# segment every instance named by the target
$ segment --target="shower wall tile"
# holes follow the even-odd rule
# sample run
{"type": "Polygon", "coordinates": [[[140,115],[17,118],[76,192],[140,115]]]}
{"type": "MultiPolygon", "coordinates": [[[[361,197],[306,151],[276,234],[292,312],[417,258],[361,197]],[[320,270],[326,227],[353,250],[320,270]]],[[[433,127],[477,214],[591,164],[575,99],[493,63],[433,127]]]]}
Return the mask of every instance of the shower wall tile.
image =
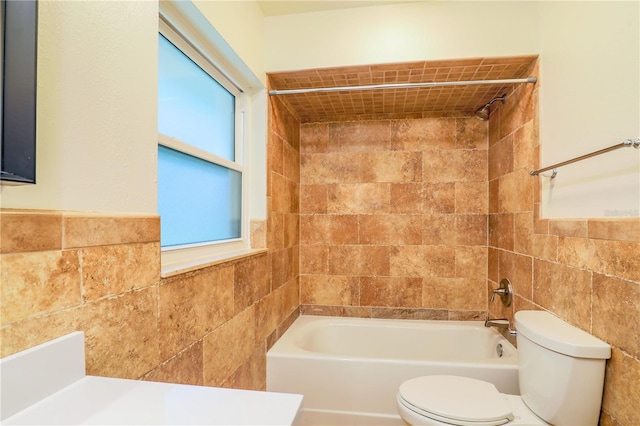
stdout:
{"type": "MultiPolygon", "coordinates": [[[[456,120],[445,120],[438,118],[422,118],[416,119],[395,120],[391,122],[392,140],[392,149],[400,151],[413,152],[418,152],[428,150],[444,150],[456,148],[456,120]]],[[[467,144],[464,144],[466,149],[470,148],[466,145],[474,145],[474,138],[466,136],[467,144]]],[[[459,126],[464,131],[468,120],[464,120],[459,126]]]]}
{"type": "Polygon", "coordinates": [[[365,306],[399,307],[416,308],[421,307],[422,283],[422,278],[392,277],[362,277],[360,281],[360,305],[365,306]]]}
{"type": "Polygon", "coordinates": [[[425,301],[433,302],[423,296],[425,278],[450,278],[458,285],[445,287],[455,289],[456,297],[450,298],[457,313],[471,309],[474,317],[480,305],[485,306],[487,242],[488,185],[487,180],[488,144],[487,123],[471,117],[432,117],[425,116],[322,123],[307,123],[301,126],[301,175],[300,196],[302,213],[300,217],[301,265],[301,302],[303,306],[352,306],[348,310],[332,308],[328,311],[368,316],[372,313],[354,310],[356,306],[376,306],[377,315],[383,315],[384,309],[394,309],[394,316],[403,309],[423,309],[425,301]],[[469,285],[473,290],[468,297],[459,295],[469,285]]]}

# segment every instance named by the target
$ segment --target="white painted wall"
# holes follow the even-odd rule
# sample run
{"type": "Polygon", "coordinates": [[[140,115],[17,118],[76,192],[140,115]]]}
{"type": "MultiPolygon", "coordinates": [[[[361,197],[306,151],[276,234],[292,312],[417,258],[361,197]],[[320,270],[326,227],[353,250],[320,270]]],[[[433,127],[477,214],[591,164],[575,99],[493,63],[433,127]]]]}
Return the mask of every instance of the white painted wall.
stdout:
{"type": "MultiPolygon", "coordinates": [[[[604,2],[542,2],[540,11],[540,47],[542,60],[541,121],[542,165],[547,166],[614,145],[626,139],[640,137],[640,2],[604,2]]],[[[640,216],[640,150],[623,149],[560,168],[557,177],[552,181],[543,177],[543,215],[549,217],[595,217],[640,216]]]]}
{"type": "MultiPolygon", "coordinates": [[[[550,1],[512,2],[495,1],[423,2],[270,17],[265,18],[266,70],[270,72],[300,69],[424,60],[539,54],[541,59],[541,137],[543,165],[561,161],[618,143],[624,139],[640,137],[640,2],[634,0],[621,2],[607,1],[594,2],[550,1]]],[[[543,193],[543,215],[549,217],[640,216],[640,152],[630,149],[623,150],[562,168],[552,190],[546,184],[543,193]]]]}
{"type": "Polygon", "coordinates": [[[131,212],[155,212],[157,208],[156,193],[157,39],[158,7],[156,2],[39,2],[37,141],[37,185],[1,186],[1,207],[41,209],[131,212]]]}
{"type": "Polygon", "coordinates": [[[394,62],[538,54],[538,5],[534,2],[439,2],[420,2],[269,17],[265,18],[266,56],[266,70],[270,72],[352,65],[362,65],[394,62]]]}

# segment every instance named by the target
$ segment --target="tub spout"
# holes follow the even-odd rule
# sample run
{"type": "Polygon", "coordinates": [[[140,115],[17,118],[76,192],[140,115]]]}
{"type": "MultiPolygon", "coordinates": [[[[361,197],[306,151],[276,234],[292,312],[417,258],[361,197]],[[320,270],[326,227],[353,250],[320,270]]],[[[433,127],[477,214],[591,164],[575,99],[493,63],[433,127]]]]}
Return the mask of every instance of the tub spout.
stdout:
{"type": "Polygon", "coordinates": [[[510,325],[510,321],[506,318],[494,319],[489,319],[487,318],[484,323],[485,327],[495,327],[503,330],[508,331],[509,334],[513,336],[517,335],[517,331],[511,329],[510,325]]]}

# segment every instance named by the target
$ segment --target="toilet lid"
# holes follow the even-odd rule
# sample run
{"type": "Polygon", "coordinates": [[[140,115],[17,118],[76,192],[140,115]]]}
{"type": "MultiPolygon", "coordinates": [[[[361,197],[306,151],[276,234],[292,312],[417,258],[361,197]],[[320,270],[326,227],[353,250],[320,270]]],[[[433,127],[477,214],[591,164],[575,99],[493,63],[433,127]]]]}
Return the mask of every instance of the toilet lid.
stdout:
{"type": "Polygon", "coordinates": [[[420,377],[408,380],[401,384],[398,395],[406,402],[405,406],[423,415],[448,423],[458,425],[501,425],[515,418],[506,399],[497,390],[493,384],[466,377],[437,375],[420,377]]]}

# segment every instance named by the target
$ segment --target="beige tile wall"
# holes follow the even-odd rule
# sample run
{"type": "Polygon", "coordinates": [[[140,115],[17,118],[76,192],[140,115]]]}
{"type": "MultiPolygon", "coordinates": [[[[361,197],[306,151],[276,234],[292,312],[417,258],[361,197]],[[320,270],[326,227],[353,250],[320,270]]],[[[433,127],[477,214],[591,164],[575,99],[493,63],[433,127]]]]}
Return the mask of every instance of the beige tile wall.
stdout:
{"type": "Polygon", "coordinates": [[[86,338],[87,373],[92,375],[264,390],[266,382],[266,350],[298,315],[299,297],[298,270],[298,240],[299,124],[287,110],[275,103],[270,105],[269,162],[270,184],[268,198],[270,208],[268,222],[252,221],[252,240],[257,247],[268,247],[270,251],[164,279],[160,277],[159,217],[65,212],[1,210],[0,215],[1,355],[6,356],[75,330],[84,330],[86,338]]]}
{"type": "Polygon", "coordinates": [[[488,275],[490,288],[496,288],[500,279],[510,278],[516,294],[513,306],[504,309],[498,299],[488,307],[492,316],[513,318],[515,312],[522,309],[545,309],[613,345],[613,355],[607,366],[601,424],[630,426],[640,424],[640,335],[638,329],[640,322],[640,222],[639,218],[560,220],[539,219],[540,196],[539,185],[542,177],[532,177],[527,173],[539,165],[538,110],[538,86],[520,86],[506,103],[492,112],[489,129],[489,243],[488,275]]]}
{"type": "Polygon", "coordinates": [[[378,119],[303,124],[301,128],[300,211],[300,271],[302,312],[315,314],[428,318],[482,318],[487,308],[486,286],[488,191],[487,177],[488,143],[487,123],[471,117],[424,117],[415,115],[410,118],[378,119]]]}

